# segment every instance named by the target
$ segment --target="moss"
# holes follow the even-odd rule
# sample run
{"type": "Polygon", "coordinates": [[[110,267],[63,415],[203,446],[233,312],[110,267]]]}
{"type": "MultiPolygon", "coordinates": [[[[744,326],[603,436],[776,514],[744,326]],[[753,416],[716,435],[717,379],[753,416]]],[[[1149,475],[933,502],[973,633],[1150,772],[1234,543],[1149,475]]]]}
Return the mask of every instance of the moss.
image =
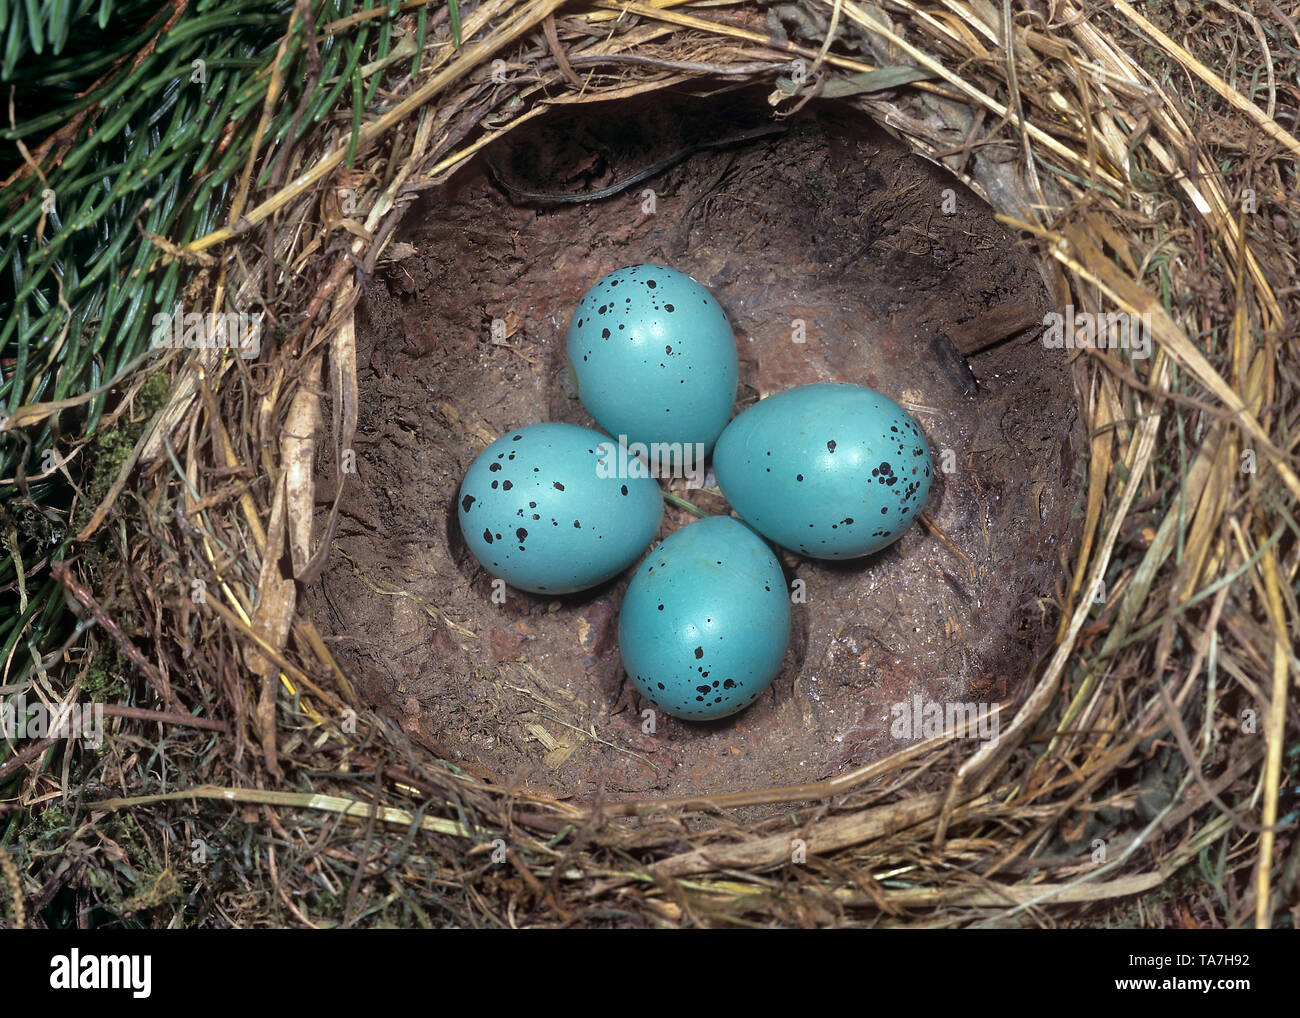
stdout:
{"type": "Polygon", "coordinates": [[[64,809],[57,805],[52,805],[46,809],[39,815],[38,824],[43,831],[47,832],[67,827],[70,823],[70,818],[64,809]]]}
{"type": "Polygon", "coordinates": [[[115,822],[104,824],[103,828],[127,853],[132,860],[147,858],[139,839],[140,829],[134,818],[128,813],[123,812],[116,815],[115,822]]]}
{"type": "Polygon", "coordinates": [[[122,678],[124,669],[120,661],[116,659],[116,655],[101,654],[91,664],[82,678],[81,693],[87,699],[93,702],[113,702],[122,700],[126,693],[126,685],[122,678]]]}
{"type": "Polygon", "coordinates": [[[345,899],[339,894],[327,890],[323,890],[318,893],[312,894],[309,900],[308,910],[313,920],[319,923],[332,921],[339,923],[344,922],[343,913],[345,899]]]}
{"type": "Polygon", "coordinates": [[[124,915],[130,915],[136,912],[152,909],[165,904],[172,904],[182,899],[185,894],[174,871],[168,867],[158,872],[141,874],[138,880],[136,893],[116,904],[114,911],[124,915]]]}
{"type": "Polygon", "coordinates": [[[103,500],[154,416],[165,404],[171,383],[170,376],[160,371],[149,377],[137,392],[132,407],[111,426],[101,430],[92,441],[84,461],[87,465],[87,472],[83,479],[84,498],[79,508],[77,519],[78,529],[88,522],[95,509],[103,500]]]}

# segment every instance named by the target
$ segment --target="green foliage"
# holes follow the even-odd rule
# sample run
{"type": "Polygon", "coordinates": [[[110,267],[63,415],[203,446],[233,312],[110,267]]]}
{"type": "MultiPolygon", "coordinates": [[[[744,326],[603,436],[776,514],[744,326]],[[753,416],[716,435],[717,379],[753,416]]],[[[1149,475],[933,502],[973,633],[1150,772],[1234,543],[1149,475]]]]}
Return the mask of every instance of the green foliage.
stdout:
{"type": "Polygon", "coordinates": [[[114,8],[113,0],[42,0],[38,4],[27,0],[0,0],[0,26],[3,30],[3,55],[0,61],[0,77],[8,81],[21,60],[35,56],[57,57],[64,51],[74,26],[92,21],[102,30],[109,22],[114,8]]]}
{"type": "MultiPolygon", "coordinates": [[[[34,656],[58,644],[70,627],[63,595],[38,562],[61,559],[71,526],[63,517],[72,495],[59,473],[30,483],[62,437],[93,435],[126,378],[148,360],[155,315],[173,313],[185,293],[195,266],[166,254],[146,233],[182,246],[219,228],[253,148],[276,57],[286,33],[279,95],[259,144],[254,187],[267,185],[281,147],[298,140],[331,113],[342,95],[350,96],[357,125],[367,95],[379,84],[377,75],[363,88],[360,67],[387,54],[400,4],[390,1],[384,14],[318,40],[319,78],[310,74],[309,40],[295,0],[193,0],[185,4],[161,4],[151,0],[0,0],[0,84],[13,99],[14,119],[0,121],[0,420],[26,405],[91,394],[88,401],[27,428],[0,434],[0,501],[18,541],[0,545],[0,647],[15,682],[30,670],[34,656]]],[[[136,404],[69,466],[85,492],[81,512],[87,515],[106,494],[164,394],[165,379],[158,375],[137,396],[136,404]]],[[[346,0],[313,0],[315,29],[352,14],[358,5],[346,0]]]]}
{"type": "Polygon", "coordinates": [[[121,699],[126,694],[126,687],[122,678],[124,666],[121,662],[113,666],[101,655],[87,669],[82,678],[81,691],[84,698],[93,702],[113,702],[121,699]]]}
{"type": "Polygon", "coordinates": [[[41,829],[46,832],[50,832],[65,828],[69,825],[70,819],[66,811],[60,805],[51,805],[40,814],[38,821],[41,829]]]}
{"type": "Polygon", "coordinates": [[[101,430],[92,441],[88,450],[86,478],[77,524],[78,528],[85,523],[106,495],[155,414],[164,405],[169,387],[169,379],[164,372],[156,372],[144,384],[137,395],[131,413],[125,414],[111,427],[101,430]]]}

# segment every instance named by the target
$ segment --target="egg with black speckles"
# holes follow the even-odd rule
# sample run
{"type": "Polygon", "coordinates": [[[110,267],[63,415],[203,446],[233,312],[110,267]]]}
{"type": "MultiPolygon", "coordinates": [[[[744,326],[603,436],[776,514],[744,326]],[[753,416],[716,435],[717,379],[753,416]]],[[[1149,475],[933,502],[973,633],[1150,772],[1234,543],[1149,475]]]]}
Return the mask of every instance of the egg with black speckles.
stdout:
{"type": "Polygon", "coordinates": [[[871,554],[898,540],[923,508],[931,490],[932,468],[928,442],[918,423],[892,399],[867,387],[844,383],[820,383],[798,387],[766,397],[737,416],[722,434],[714,450],[713,469],[720,488],[740,517],[774,543],[816,559],[852,559],[871,554]]]}
{"type": "Polygon", "coordinates": [[[685,273],[661,265],[644,264],[622,268],[599,279],[580,300],[567,330],[567,355],[579,398],[596,422],[616,439],[623,435],[628,445],[657,443],[702,446],[706,455],[731,417],[738,384],[738,360],[734,333],[721,306],[705,287],[685,273]]]}
{"type": "Polygon", "coordinates": [[[619,617],[619,647],[628,678],[644,697],[672,716],[693,721],[708,721],[732,715],[752,704],[778,675],[790,638],[791,610],[783,572],[768,544],[743,523],[731,517],[710,517],[690,523],[669,536],[643,560],[626,591],[619,617]]]}
{"type": "Polygon", "coordinates": [[[633,564],[655,538],[665,507],[659,485],[649,476],[621,477],[615,444],[597,431],[565,423],[541,423],[512,430],[489,445],[472,463],[458,492],[458,517],[465,544],[486,570],[519,590],[547,594],[568,593],[588,588],[608,580],[633,564]]]}

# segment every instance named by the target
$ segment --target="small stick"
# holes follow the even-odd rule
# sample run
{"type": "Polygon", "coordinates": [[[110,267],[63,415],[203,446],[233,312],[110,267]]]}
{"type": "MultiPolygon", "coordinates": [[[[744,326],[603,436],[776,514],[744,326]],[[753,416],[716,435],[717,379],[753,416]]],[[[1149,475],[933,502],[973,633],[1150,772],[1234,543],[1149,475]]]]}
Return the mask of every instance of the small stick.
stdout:
{"type": "Polygon", "coordinates": [[[586,83],[573,69],[559,40],[553,12],[543,20],[542,25],[545,37],[554,57],[557,67],[566,80],[581,94],[586,91],[586,83]]]}
{"type": "Polygon", "coordinates": [[[4,779],[12,772],[25,765],[28,761],[42,753],[56,742],[61,741],[63,737],[48,737],[37,740],[17,753],[10,759],[0,765],[0,779],[4,779]]]}
{"type": "Polygon", "coordinates": [[[66,562],[56,562],[50,566],[50,574],[94,617],[96,621],[114,640],[122,651],[146,677],[154,691],[169,707],[179,707],[167,681],[158,670],[125,635],[118,624],[108,615],[88,591],[73,576],[66,562]]]}
{"type": "Polygon", "coordinates": [[[956,546],[932,518],[924,512],[920,512],[917,517],[926,528],[928,532],[968,566],[972,566],[972,560],[956,546]]]}
{"type": "Polygon", "coordinates": [[[137,720],[180,725],[225,733],[229,732],[228,726],[223,722],[176,712],[156,711],[126,705],[105,703],[101,705],[104,715],[137,720]]]}

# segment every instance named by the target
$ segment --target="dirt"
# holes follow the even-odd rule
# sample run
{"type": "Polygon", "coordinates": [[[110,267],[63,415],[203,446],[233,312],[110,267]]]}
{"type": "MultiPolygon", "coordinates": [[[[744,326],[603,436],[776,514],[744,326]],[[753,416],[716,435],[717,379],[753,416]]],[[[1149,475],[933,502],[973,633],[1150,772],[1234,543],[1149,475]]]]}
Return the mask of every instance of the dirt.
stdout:
{"type": "MultiPolygon", "coordinates": [[[[1048,635],[1045,607],[1067,579],[1082,437],[1065,360],[1030,328],[967,358],[957,351],[987,321],[1017,302],[1040,322],[1049,305],[1037,263],[972,193],[848,108],[808,107],[784,131],[728,146],[707,144],[774,124],[759,105],[681,97],[553,116],[531,134],[502,143],[407,213],[396,250],[404,255],[372,278],[357,321],[362,401],[356,460],[331,566],[309,595],[310,608],[365,697],[435,753],[475,774],[556,796],[625,798],[719,792],[816,780],[886,755],[907,742],[891,731],[895,704],[999,701],[1017,695],[1048,635]],[[465,550],[453,510],[460,479],[480,449],[511,427],[549,419],[595,426],[573,395],[562,352],[570,311],[594,279],[619,266],[659,262],[690,273],[713,291],[734,325],[742,363],[738,410],[786,386],[829,380],[863,382],[904,403],[926,431],[939,473],[928,509],[937,532],[915,525],[885,552],[848,564],[783,557],[794,595],[794,634],[782,674],[752,708],[721,722],[695,725],[660,715],[649,733],[637,695],[623,677],[616,639],[619,600],[632,571],[596,590],[553,600],[513,591],[494,601],[491,578],[465,550]],[[591,203],[538,204],[520,193],[576,193],[604,188],[684,150],[689,157],[611,197],[591,203]]],[[[686,491],[678,480],[669,487],[712,512],[728,511],[717,491],[686,491]]],[[[691,520],[670,506],[660,537],[691,520]]]]}

